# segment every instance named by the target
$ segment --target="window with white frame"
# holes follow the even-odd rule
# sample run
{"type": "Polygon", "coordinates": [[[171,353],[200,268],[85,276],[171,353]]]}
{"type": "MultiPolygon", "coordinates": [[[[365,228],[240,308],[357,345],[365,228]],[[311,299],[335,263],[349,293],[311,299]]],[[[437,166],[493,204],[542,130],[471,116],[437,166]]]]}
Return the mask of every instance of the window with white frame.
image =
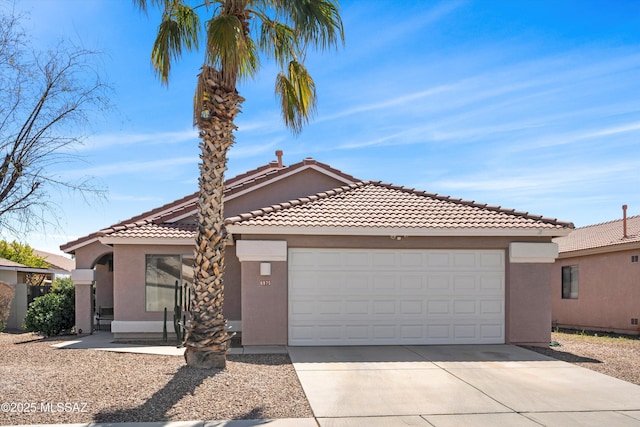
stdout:
{"type": "Polygon", "coordinates": [[[181,284],[186,282],[191,283],[193,280],[193,255],[162,255],[146,254],[145,273],[145,281],[146,311],[163,311],[166,306],[169,312],[173,312],[175,293],[175,285],[176,281],[181,284]]]}
{"type": "Polygon", "coordinates": [[[578,266],[562,266],[562,299],[578,299],[578,266]]]}

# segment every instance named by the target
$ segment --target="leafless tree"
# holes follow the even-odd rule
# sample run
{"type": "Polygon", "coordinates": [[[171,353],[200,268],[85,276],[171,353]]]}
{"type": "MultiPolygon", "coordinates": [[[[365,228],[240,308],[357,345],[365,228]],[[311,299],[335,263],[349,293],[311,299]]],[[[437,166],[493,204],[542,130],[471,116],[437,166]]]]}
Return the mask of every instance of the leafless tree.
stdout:
{"type": "Polygon", "coordinates": [[[92,120],[97,117],[109,107],[108,95],[110,88],[102,81],[97,63],[100,54],[62,41],[46,52],[38,52],[31,44],[21,25],[23,17],[10,10],[3,10],[0,3],[0,228],[16,234],[50,225],[56,221],[58,206],[52,192],[66,190],[84,195],[99,194],[103,191],[89,177],[73,182],[61,179],[60,164],[79,159],[73,147],[81,143],[92,120]]]}

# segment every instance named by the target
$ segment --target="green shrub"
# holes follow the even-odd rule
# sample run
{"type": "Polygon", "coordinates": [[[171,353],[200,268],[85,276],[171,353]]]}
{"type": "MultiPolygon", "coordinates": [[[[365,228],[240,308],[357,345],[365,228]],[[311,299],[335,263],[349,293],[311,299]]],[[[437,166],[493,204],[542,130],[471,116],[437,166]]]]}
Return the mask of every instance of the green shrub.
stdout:
{"type": "Polygon", "coordinates": [[[0,331],[1,333],[4,329],[10,313],[11,303],[14,296],[15,292],[14,286],[8,283],[0,281],[0,331]]]}
{"type": "Polygon", "coordinates": [[[24,329],[29,332],[36,332],[41,333],[47,336],[53,336],[72,329],[75,323],[75,289],[72,282],[68,279],[63,279],[54,281],[51,292],[43,296],[36,298],[29,306],[24,324],[24,329]]]}

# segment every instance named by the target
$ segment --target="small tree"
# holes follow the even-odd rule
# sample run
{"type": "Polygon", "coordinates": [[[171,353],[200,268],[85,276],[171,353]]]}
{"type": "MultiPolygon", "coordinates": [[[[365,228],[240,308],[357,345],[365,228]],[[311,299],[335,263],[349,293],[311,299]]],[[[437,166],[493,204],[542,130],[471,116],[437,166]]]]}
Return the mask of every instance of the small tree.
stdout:
{"type": "Polygon", "coordinates": [[[75,288],[71,279],[66,278],[64,279],[56,279],[52,285],[52,289],[50,293],[35,299],[29,306],[24,324],[24,329],[29,332],[36,332],[44,334],[46,336],[54,336],[66,331],[71,330],[75,323],[75,288]]]}
{"type": "MultiPolygon", "coordinates": [[[[28,244],[22,244],[14,240],[13,242],[9,243],[3,239],[0,243],[0,257],[7,259],[32,268],[49,268],[50,264],[42,257],[38,256],[28,244]]],[[[42,273],[31,272],[26,274],[25,281],[32,286],[40,286],[47,276],[42,273]]]]}
{"type": "Polygon", "coordinates": [[[10,244],[5,240],[0,240],[0,257],[19,263],[28,267],[37,268],[48,268],[50,265],[45,259],[37,255],[31,247],[27,244],[22,244],[14,240],[10,244]]]}
{"type": "Polygon", "coordinates": [[[0,333],[4,330],[7,321],[10,314],[11,303],[15,293],[14,287],[10,284],[2,281],[0,281],[0,333]]]}

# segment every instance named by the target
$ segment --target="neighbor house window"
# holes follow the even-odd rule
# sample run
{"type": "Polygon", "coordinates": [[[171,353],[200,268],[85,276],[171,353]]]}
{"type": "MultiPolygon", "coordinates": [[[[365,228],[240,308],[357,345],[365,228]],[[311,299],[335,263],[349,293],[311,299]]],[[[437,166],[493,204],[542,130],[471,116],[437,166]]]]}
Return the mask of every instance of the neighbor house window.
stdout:
{"type": "Polygon", "coordinates": [[[632,255],[631,258],[631,262],[633,263],[637,263],[639,259],[638,255],[632,255]]]}
{"type": "Polygon", "coordinates": [[[177,280],[181,284],[185,282],[191,283],[193,280],[193,255],[146,255],[145,280],[146,304],[146,311],[163,311],[166,306],[169,313],[173,313],[174,301],[175,284],[177,280]]]}
{"type": "Polygon", "coordinates": [[[562,299],[578,299],[578,266],[563,266],[562,269],[562,299]]]}

